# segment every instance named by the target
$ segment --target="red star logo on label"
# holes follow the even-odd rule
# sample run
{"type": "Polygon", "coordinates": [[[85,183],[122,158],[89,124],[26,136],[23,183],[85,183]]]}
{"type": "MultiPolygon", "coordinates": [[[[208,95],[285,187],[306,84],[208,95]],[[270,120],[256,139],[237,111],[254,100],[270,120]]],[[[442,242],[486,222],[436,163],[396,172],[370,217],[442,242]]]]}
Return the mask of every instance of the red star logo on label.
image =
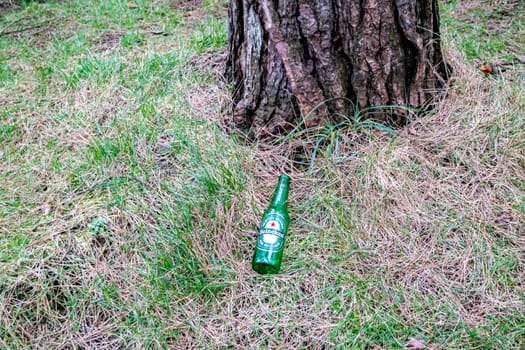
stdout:
{"type": "Polygon", "coordinates": [[[265,225],[265,227],[269,229],[280,230],[281,228],[281,226],[279,222],[275,220],[269,220],[265,225]]]}

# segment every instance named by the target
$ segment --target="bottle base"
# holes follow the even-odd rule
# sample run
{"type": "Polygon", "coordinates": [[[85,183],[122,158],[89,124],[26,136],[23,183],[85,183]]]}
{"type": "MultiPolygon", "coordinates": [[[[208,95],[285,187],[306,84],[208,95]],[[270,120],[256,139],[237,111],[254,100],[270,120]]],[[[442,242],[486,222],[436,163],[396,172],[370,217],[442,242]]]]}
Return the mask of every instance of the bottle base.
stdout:
{"type": "Polygon", "coordinates": [[[279,269],[273,266],[273,265],[262,263],[253,263],[252,266],[253,270],[259,273],[260,274],[275,274],[279,273],[279,269]]]}

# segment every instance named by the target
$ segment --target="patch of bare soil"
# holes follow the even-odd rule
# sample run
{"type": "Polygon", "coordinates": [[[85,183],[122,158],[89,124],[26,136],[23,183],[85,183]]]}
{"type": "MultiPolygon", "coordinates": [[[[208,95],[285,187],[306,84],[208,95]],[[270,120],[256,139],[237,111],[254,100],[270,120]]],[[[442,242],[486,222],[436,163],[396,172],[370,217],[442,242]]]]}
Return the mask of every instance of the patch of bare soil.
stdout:
{"type": "Polygon", "coordinates": [[[18,6],[18,1],[10,0],[0,0],[0,15],[9,11],[18,6]]]}
{"type": "MultiPolygon", "coordinates": [[[[21,4],[21,1],[19,0],[0,0],[0,13],[4,11],[6,11],[12,8],[17,7],[21,4]]],[[[45,0],[40,0],[37,2],[41,3],[45,3],[47,1],[45,0]]]]}
{"type": "Polygon", "coordinates": [[[11,7],[15,6],[18,2],[19,1],[9,0],[0,0],[0,10],[5,9],[11,8],[11,7]]]}
{"type": "Polygon", "coordinates": [[[525,9],[524,2],[520,0],[511,0],[500,3],[492,9],[488,21],[488,25],[489,29],[495,33],[499,33],[504,32],[510,29],[512,21],[514,21],[517,19],[523,19],[525,16],[525,9]]]}
{"type": "Polygon", "coordinates": [[[200,8],[201,4],[202,4],[202,0],[181,0],[179,1],[175,0],[177,1],[172,1],[169,6],[172,8],[175,8],[181,10],[188,11],[192,11],[197,9],[200,8]]]}
{"type": "Polygon", "coordinates": [[[172,9],[176,9],[181,11],[183,16],[190,22],[196,21],[203,18],[203,16],[208,15],[218,17],[225,16],[227,12],[227,7],[223,4],[217,3],[212,6],[203,6],[203,0],[181,0],[179,1],[171,1],[169,5],[172,9]]]}
{"type": "Polygon", "coordinates": [[[115,31],[113,32],[108,32],[101,35],[98,39],[96,44],[98,49],[101,51],[105,51],[115,49],[119,47],[120,47],[120,39],[124,34],[124,32],[115,31]]]}
{"type": "Polygon", "coordinates": [[[479,23],[479,16],[475,10],[482,10],[488,14],[489,26],[494,32],[507,30],[510,22],[517,17],[521,17],[525,16],[523,9],[523,0],[508,0],[506,1],[470,1],[458,2],[457,8],[455,12],[455,16],[463,21],[470,23],[479,23]]]}
{"type": "Polygon", "coordinates": [[[68,32],[74,32],[76,24],[68,20],[62,16],[56,15],[51,11],[45,13],[45,16],[37,15],[23,15],[0,29],[0,36],[5,36],[14,41],[28,39],[32,46],[39,48],[42,48],[48,45],[54,39],[64,39],[68,32]]]}
{"type": "Polygon", "coordinates": [[[225,70],[227,55],[226,49],[222,49],[224,50],[212,52],[194,56],[191,60],[190,67],[199,71],[204,72],[209,72],[219,81],[223,79],[223,74],[225,70]]]}
{"type": "Polygon", "coordinates": [[[45,21],[40,23],[24,25],[25,24],[19,24],[10,28],[5,28],[3,32],[0,35],[6,35],[12,40],[21,40],[27,38],[31,40],[33,46],[41,48],[49,44],[52,39],[60,36],[61,32],[59,25],[59,21],[45,21]]]}

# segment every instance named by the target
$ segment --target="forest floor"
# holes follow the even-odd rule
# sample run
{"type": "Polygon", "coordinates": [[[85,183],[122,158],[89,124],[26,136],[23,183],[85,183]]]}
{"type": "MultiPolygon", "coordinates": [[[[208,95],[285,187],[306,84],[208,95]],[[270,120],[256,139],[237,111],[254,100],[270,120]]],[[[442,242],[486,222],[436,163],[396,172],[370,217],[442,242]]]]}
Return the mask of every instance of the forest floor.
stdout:
{"type": "Polygon", "coordinates": [[[341,129],[327,128],[307,137],[296,132],[273,143],[250,143],[225,131],[229,116],[221,111],[229,90],[220,80],[227,38],[225,1],[115,0],[30,1],[0,0],[0,349],[229,348],[336,348],[519,349],[525,338],[525,5],[523,1],[447,1],[441,4],[443,48],[453,71],[449,92],[434,112],[409,124],[396,135],[358,123],[341,129]],[[291,174],[290,227],[281,275],[257,276],[250,266],[258,224],[280,172],[291,174]],[[293,155],[298,146],[306,152],[305,164],[299,167],[293,155]],[[496,67],[496,74],[485,74],[479,69],[485,62],[496,67]]]}

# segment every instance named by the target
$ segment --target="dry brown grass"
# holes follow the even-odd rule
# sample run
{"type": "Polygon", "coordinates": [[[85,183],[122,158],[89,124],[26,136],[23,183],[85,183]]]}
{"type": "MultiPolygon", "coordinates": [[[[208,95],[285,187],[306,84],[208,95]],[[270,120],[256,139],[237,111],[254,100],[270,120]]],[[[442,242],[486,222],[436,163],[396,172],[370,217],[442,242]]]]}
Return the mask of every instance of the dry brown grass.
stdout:
{"type": "MultiPolygon", "coordinates": [[[[449,48],[448,56],[454,69],[454,84],[436,112],[410,124],[394,139],[375,130],[369,139],[357,138],[353,130],[339,131],[339,148],[352,151],[327,158],[319,157],[315,161],[312,173],[296,168],[293,152],[299,144],[308,151],[308,161],[318,139],[284,142],[280,146],[259,144],[251,164],[255,177],[245,200],[254,201],[257,208],[263,208],[278,174],[288,171],[293,179],[291,203],[294,219],[287,249],[286,274],[270,279],[254,279],[244,265],[236,265],[237,279],[226,291],[202,327],[199,338],[209,339],[213,347],[234,344],[241,347],[310,348],[336,347],[345,337],[345,333],[333,334],[344,315],[337,314],[323,298],[324,292],[331,293],[330,302],[341,299],[346,314],[359,313],[365,322],[375,316],[369,308],[376,294],[378,304],[371,308],[395,308],[399,324],[413,324],[424,334],[432,330],[445,333],[464,328],[483,329],[491,324],[493,317],[511,318],[525,310],[523,279],[525,275],[525,214],[523,210],[525,183],[524,123],[525,93],[514,73],[495,78],[485,77],[461,57],[454,48],[449,48]],[[371,282],[367,289],[357,291],[352,279],[371,282]],[[350,278],[347,283],[341,283],[340,278],[350,278]]],[[[468,340],[451,338],[448,346],[427,343],[428,348],[470,347],[468,340]]],[[[258,212],[247,212],[248,221],[241,226],[257,227],[258,212]]],[[[488,330],[480,336],[484,339],[491,336],[488,330]]]]}

